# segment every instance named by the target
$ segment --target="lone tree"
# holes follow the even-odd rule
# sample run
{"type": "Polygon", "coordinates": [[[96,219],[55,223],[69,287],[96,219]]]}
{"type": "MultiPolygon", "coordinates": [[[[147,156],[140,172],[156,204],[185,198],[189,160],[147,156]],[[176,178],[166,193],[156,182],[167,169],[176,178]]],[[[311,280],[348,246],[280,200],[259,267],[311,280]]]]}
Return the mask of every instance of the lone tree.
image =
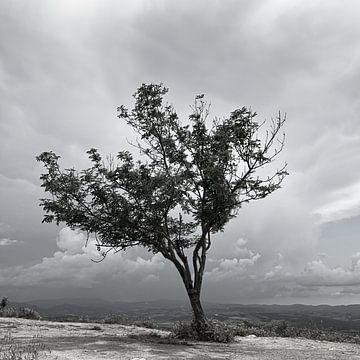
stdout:
{"type": "Polygon", "coordinates": [[[286,164],[278,170],[273,169],[270,176],[259,176],[259,170],[273,162],[284,147],[284,134],[279,134],[285,120],[280,113],[263,136],[263,140],[259,140],[259,130],[264,123],[258,124],[254,119],[257,114],[244,107],[233,111],[228,118],[207,123],[209,108],[203,95],[196,96],[188,124],[182,125],[173,107],[164,102],[163,98],[168,90],[160,84],[144,84],[134,93],[135,107],[130,111],[122,105],[118,109],[118,117],[124,120],[140,135],[136,146],[146,157],[146,161],[135,161],[129,151],[120,151],[116,157],[104,160],[94,147],[87,152],[92,163],[90,168],[80,171],[71,168],[62,170],[58,164],[59,156],[52,152],[44,152],[36,158],[42,162],[47,172],[40,176],[44,190],[51,194],[51,198],[41,199],[41,205],[46,213],[42,222],[66,223],[71,229],[79,229],[95,236],[98,249],[104,257],[110,250],[119,251],[136,246],[141,246],[155,253],[160,253],[175,265],[185,286],[193,312],[193,325],[200,338],[204,338],[205,331],[209,325],[200,301],[200,297],[206,260],[211,244],[212,235],[223,230],[228,221],[235,217],[244,203],[264,198],[279,188],[287,173],[286,164]]]}

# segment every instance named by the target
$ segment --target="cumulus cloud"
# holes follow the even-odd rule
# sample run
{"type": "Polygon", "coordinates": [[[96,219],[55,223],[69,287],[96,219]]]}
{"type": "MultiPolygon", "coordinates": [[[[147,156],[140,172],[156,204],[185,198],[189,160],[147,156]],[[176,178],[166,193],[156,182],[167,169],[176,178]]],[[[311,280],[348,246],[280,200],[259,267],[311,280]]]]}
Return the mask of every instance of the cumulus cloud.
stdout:
{"type": "Polygon", "coordinates": [[[86,245],[87,240],[85,234],[81,232],[73,231],[68,227],[64,227],[66,228],[61,229],[57,238],[56,243],[59,249],[66,253],[71,254],[78,254],[83,252],[84,245],[86,245]]]}
{"type": "MultiPolygon", "coordinates": [[[[246,302],[256,298],[258,302],[265,303],[278,303],[287,304],[296,302],[313,303],[328,303],[332,304],[345,303],[352,303],[356,302],[357,297],[360,292],[360,253],[356,253],[351,258],[350,266],[332,266],[326,263],[327,259],[326,254],[319,254],[317,259],[312,260],[305,264],[301,271],[297,271],[288,264],[287,260],[282,254],[278,254],[272,265],[267,264],[262,268],[260,259],[256,267],[251,268],[252,271],[242,271],[236,279],[236,286],[230,289],[228,295],[233,297],[233,299],[243,299],[239,302],[246,302]]],[[[225,291],[226,287],[222,282],[228,278],[220,277],[222,281],[216,285],[225,291]]],[[[214,271],[215,276],[219,270],[214,271]]],[[[226,270],[222,272],[226,275],[226,270]]],[[[229,286],[229,282],[224,282],[229,286]]]]}
{"type": "Polygon", "coordinates": [[[240,258],[250,258],[254,255],[252,251],[250,250],[245,246],[248,242],[248,240],[244,238],[239,238],[235,244],[235,248],[234,252],[237,257],[240,258]]]}
{"type": "Polygon", "coordinates": [[[352,256],[351,261],[351,265],[348,269],[340,266],[335,267],[331,267],[325,264],[323,259],[314,260],[306,265],[302,274],[298,278],[298,284],[305,286],[349,286],[360,285],[360,253],[357,253],[352,256]]]}
{"type": "Polygon", "coordinates": [[[283,266],[279,264],[279,265],[274,266],[274,268],[265,274],[265,279],[269,279],[273,278],[283,270],[283,266]]]}
{"type": "MultiPolygon", "coordinates": [[[[354,284],[355,277],[353,272],[340,267],[331,268],[324,264],[323,260],[314,260],[306,265],[303,274],[299,277],[298,284],[306,286],[329,286],[350,285],[354,284]]],[[[359,281],[360,279],[356,280],[359,281]]]]}
{"type": "Polygon", "coordinates": [[[13,245],[17,243],[19,243],[19,241],[17,240],[10,239],[6,238],[2,238],[1,240],[0,238],[0,246],[6,246],[13,245]]]}
{"type": "Polygon", "coordinates": [[[22,266],[12,267],[0,270],[0,286],[32,286],[91,287],[103,281],[125,279],[132,280],[136,282],[148,280],[154,281],[158,279],[157,274],[164,266],[164,261],[162,257],[158,255],[153,255],[147,259],[136,255],[136,252],[120,253],[117,254],[109,253],[106,259],[99,263],[95,263],[90,259],[99,260],[99,255],[96,249],[94,239],[90,239],[86,247],[86,239],[85,235],[77,231],[73,231],[68,228],[65,228],[60,231],[57,243],[60,250],[55,252],[52,257],[44,257],[40,263],[27,267],[22,266]]]}
{"type": "Polygon", "coordinates": [[[301,272],[290,272],[283,263],[279,261],[270,271],[266,272],[262,280],[259,281],[259,286],[268,286],[265,284],[270,284],[275,297],[279,298],[281,297],[292,298],[309,296],[309,298],[324,297],[329,296],[329,298],[339,298],[343,294],[356,294],[360,286],[360,253],[356,253],[351,258],[351,262],[350,266],[331,266],[325,262],[327,258],[326,254],[320,254],[317,259],[310,261],[306,264],[301,272]]]}
{"type": "Polygon", "coordinates": [[[266,271],[265,270],[264,279],[267,280],[287,279],[292,276],[291,275],[289,271],[286,271],[284,261],[284,256],[280,253],[276,254],[276,259],[273,264],[270,270],[266,271]]]}
{"type": "Polygon", "coordinates": [[[216,282],[222,280],[227,280],[233,278],[238,278],[242,276],[247,272],[249,268],[253,267],[256,263],[261,257],[260,253],[255,253],[246,247],[247,239],[240,238],[235,244],[234,249],[234,253],[239,257],[229,258],[223,258],[219,260],[212,259],[212,264],[217,264],[209,271],[205,272],[204,276],[211,282],[216,282]]]}

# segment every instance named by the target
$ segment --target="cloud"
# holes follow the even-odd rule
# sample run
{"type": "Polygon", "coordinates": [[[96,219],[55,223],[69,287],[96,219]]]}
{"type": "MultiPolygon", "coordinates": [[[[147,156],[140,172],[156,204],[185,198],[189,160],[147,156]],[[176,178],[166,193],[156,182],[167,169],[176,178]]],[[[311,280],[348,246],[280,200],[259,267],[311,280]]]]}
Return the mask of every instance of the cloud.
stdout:
{"type": "MultiPolygon", "coordinates": [[[[23,239],[22,247],[3,246],[1,261],[3,285],[15,279],[18,284],[40,284],[44,286],[97,286],[106,279],[129,279],[128,294],[133,279],[141,281],[145,273],[154,284],[160,275],[162,286],[155,289],[165,296],[169,295],[168,286],[178,275],[168,271],[159,258],[134,249],[95,266],[89,259],[98,256],[91,243],[84,249],[85,235],[64,230],[58,237],[58,229],[51,225],[40,225],[42,216],[37,200],[43,196],[38,178],[43,169],[33,160],[41,151],[52,150],[61,155],[64,167],[86,168],[88,164],[85,150],[96,146],[104,155],[130,148],[125,139],[133,139],[132,131],[116,118],[116,106],[132,104],[131,94],[143,82],[162,82],[170,88],[169,99],[186,121],[194,94],[205,93],[212,103],[211,116],[226,117],[235,107],[250,106],[259,113],[258,119],[270,118],[280,109],[287,112],[286,143],[281,158],[288,162],[290,175],[284,182],[282,189],[256,204],[246,204],[239,215],[213,243],[207,277],[224,280],[227,287],[212,293],[213,298],[227,299],[229,291],[244,283],[254,301],[260,296],[274,296],[285,285],[297,296],[313,296],[317,290],[311,283],[349,283],[356,278],[356,271],[339,265],[344,257],[359,250],[355,242],[358,227],[347,228],[354,238],[352,247],[344,239],[339,221],[359,214],[360,159],[359,85],[360,73],[358,2],[350,0],[345,6],[337,1],[268,0],[261,2],[230,0],[225,2],[158,0],[151,1],[79,0],[71,3],[40,0],[34,5],[15,0],[3,0],[0,5],[0,101],[0,222],[1,239],[23,239]],[[320,238],[326,222],[333,222],[334,243],[320,238]],[[314,260],[314,255],[322,252],[334,253],[332,266],[327,264],[328,259],[314,260]],[[256,275],[255,287],[246,281],[256,275]]],[[[242,299],[237,292],[231,299],[242,299]]]]}
{"type": "Polygon", "coordinates": [[[263,279],[266,281],[278,281],[287,282],[293,278],[291,271],[295,270],[291,268],[288,263],[288,261],[286,265],[285,259],[282,253],[277,253],[276,258],[270,270],[265,270],[265,274],[263,275],[263,279]]]}
{"type": "Polygon", "coordinates": [[[314,215],[319,215],[319,222],[323,223],[332,221],[336,221],[359,215],[360,215],[360,182],[348,186],[334,191],[329,195],[330,199],[331,200],[314,211],[314,215]]]}
{"type": "Polygon", "coordinates": [[[303,274],[299,276],[298,283],[304,286],[333,286],[354,285],[355,283],[360,281],[360,277],[355,281],[356,274],[341,267],[330,268],[324,264],[322,260],[314,260],[306,265],[303,274]]]}
{"type": "Polygon", "coordinates": [[[260,253],[256,253],[243,246],[247,243],[247,239],[240,238],[235,244],[235,254],[239,257],[235,258],[223,258],[219,260],[213,259],[211,260],[212,265],[217,264],[210,271],[206,271],[204,275],[208,281],[212,282],[216,282],[233,278],[237,279],[241,277],[246,274],[250,267],[251,269],[261,257],[260,253]]]}
{"type": "Polygon", "coordinates": [[[276,277],[277,274],[280,274],[283,269],[283,266],[279,264],[279,265],[274,266],[274,268],[266,273],[265,276],[266,281],[267,279],[271,279],[275,277],[276,277]]]}
{"type": "Polygon", "coordinates": [[[289,289],[299,289],[299,286],[303,288],[314,288],[310,292],[318,292],[325,291],[321,288],[327,288],[338,287],[344,289],[348,287],[360,286],[360,251],[351,257],[351,265],[347,267],[343,266],[331,266],[325,263],[327,256],[326,254],[319,254],[318,259],[308,262],[300,273],[286,271],[286,266],[280,261],[274,265],[274,268],[265,273],[264,280],[269,281],[275,286],[275,284],[282,285],[289,289]]]}
{"type": "Polygon", "coordinates": [[[338,286],[349,286],[360,285],[360,253],[357,253],[352,256],[351,261],[351,265],[348,269],[340,266],[334,267],[327,266],[322,259],[315,260],[307,264],[306,265],[302,274],[298,278],[298,284],[305,286],[323,286],[327,287],[338,286]]]}
{"type": "Polygon", "coordinates": [[[72,255],[79,254],[84,252],[84,246],[87,241],[85,234],[77,231],[72,231],[70,228],[66,227],[60,230],[59,235],[56,242],[58,248],[64,252],[72,255]]]}
{"type": "Polygon", "coordinates": [[[6,238],[2,238],[1,240],[0,238],[0,246],[6,246],[13,245],[17,243],[19,243],[19,241],[18,240],[14,240],[6,238]]]}
{"type": "Polygon", "coordinates": [[[248,242],[248,240],[244,238],[239,238],[235,244],[235,248],[234,252],[237,257],[242,258],[250,258],[254,255],[253,252],[246,247],[245,246],[248,242]]]}
{"type": "MultiPolygon", "coordinates": [[[[229,281],[230,277],[219,276],[220,281],[216,285],[218,291],[228,291],[227,296],[231,297],[233,302],[252,302],[254,298],[258,303],[279,303],[286,304],[300,302],[313,304],[316,303],[327,303],[331,304],[348,303],[352,303],[356,302],[357,297],[360,292],[360,251],[351,257],[351,262],[350,266],[331,266],[325,263],[328,257],[324,254],[320,254],[319,258],[306,263],[301,271],[297,271],[289,265],[288,260],[282,254],[278,254],[272,265],[261,266],[263,263],[261,258],[250,271],[239,271],[235,281],[229,281]],[[233,283],[233,288],[228,285],[233,283]]],[[[213,296],[213,291],[207,286],[206,291],[213,296]]],[[[230,271],[226,269],[221,273],[226,274],[230,271]]],[[[219,271],[218,269],[214,272],[215,276],[219,271]]]]}
{"type": "Polygon", "coordinates": [[[164,261],[162,257],[158,255],[154,255],[146,259],[136,255],[136,252],[131,250],[126,253],[119,253],[117,254],[109,253],[106,259],[100,263],[95,263],[90,259],[99,260],[99,255],[95,246],[95,239],[90,239],[87,246],[85,246],[86,238],[83,234],[77,231],[73,231],[68,228],[64,228],[59,232],[59,236],[57,242],[60,251],[56,251],[51,257],[44,257],[40,263],[28,267],[20,266],[0,269],[0,286],[13,286],[17,287],[28,286],[71,287],[80,287],[90,288],[104,281],[112,280],[117,281],[125,278],[129,281],[144,281],[146,278],[152,281],[156,280],[158,272],[164,268],[164,261]]]}

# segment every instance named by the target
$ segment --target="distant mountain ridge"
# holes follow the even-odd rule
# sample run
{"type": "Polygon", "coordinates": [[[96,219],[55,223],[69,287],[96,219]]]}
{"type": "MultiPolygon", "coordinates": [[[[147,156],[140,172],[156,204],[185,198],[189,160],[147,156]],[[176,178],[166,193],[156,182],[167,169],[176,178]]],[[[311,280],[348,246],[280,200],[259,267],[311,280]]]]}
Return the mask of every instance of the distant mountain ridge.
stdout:
{"type": "MultiPolygon", "coordinates": [[[[204,303],[205,310],[209,317],[221,320],[230,320],[237,321],[249,319],[253,321],[268,322],[274,320],[285,320],[296,326],[312,327],[342,330],[353,330],[360,331],[360,304],[331,306],[327,305],[304,305],[300,304],[286,305],[256,305],[226,304],[204,303]]],[[[65,299],[35,300],[16,305],[21,306],[29,306],[37,309],[44,319],[57,320],[61,319],[86,318],[94,320],[102,319],[113,312],[131,318],[149,318],[162,323],[173,323],[180,320],[191,320],[191,310],[189,305],[186,301],[166,300],[139,302],[120,302],[91,298],[63,298],[65,299]]]]}
{"type": "Polygon", "coordinates": [[[186,301],[170,300],[143,301],[138,302],[116,301],[110,301],[97,298],[64,298],[60,299],[38,300],[28,301],[27,304],[33,305],[44,308],[49,308],[53,306],[56,306],[65,304],[69,304],[83,306],[124,306],[125,308],[129,306],[133,306],[137,304],[141,305],[143,304],[147,304],[151,307],[158,307],[160,303],[162,307],[163,305],[167,306],[165,307],[172,306],[184,305],[188,303],[186,301]]]}

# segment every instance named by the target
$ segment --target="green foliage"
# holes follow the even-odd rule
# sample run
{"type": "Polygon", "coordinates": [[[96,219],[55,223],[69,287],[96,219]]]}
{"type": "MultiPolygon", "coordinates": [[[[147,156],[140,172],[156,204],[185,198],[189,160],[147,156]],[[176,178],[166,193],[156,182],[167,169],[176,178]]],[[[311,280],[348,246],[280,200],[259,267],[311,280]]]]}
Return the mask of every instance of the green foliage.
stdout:
{"type": "Polygon", "coordinates": [[[193,323],[180,322],[175,325],[172,330],[172,336],[178,339],[197,340],[202,340],[227,343],[233,341],[236,336],[244,337],[253,335],[259,337],[280,337],[303,338],[314,340],[336,342],[344,342],[360,344],[360,336],[357,331],[352,332],[339,331],[332,329],[322,329],[314,327],[301,327],[295,326],[284,320],[273,320],[269,322],[265,322],[252,320],[235,321],[228,321],[222,322],[215,320],[209,320],[209,331],[200,337],[193,323]]]}
{"type": "Polygon", "coordinates": [[[188,323],[184,322],[180,322],[175,325],[172,330],[172,333],[175,338],[189,340],[197,340],[215,342],[224,343],[228,343],[234,341],[235,331],[234,326],[228,323],[222,322],[215,320],[209,320],[205,329],[200,333],[194,323],[195,322],[188,323]]]}
{"type": "Polygon", "coordinates": [[[154,343],[158,344],[175,345],[190,345],[190,343],[184,340],[176,338],[176,337],[169,335],[164,335],[166,336],[156,333],[149,333],[147,334],[130,334],[129,333],[128,338],[136,340],[137,342],[154,343]]]}
{"type": "Polygon", "coordinates": [[[0,340],[0,360],[37,360],[40,354],[50,354],[51,352],[44,343],[42,343],[38,337],[34,337],[30,342],[24,343],[21,344],[14,339],[10,333],[3,336],[0,340]]]}
{"type": "Polygon", "coordinates": [[[265,322],[244,320],[240,322],[231,322],[227,324],[233,328],[234,334],[236,336],[245,336],[254,335],[258,337],[278,337],[305,338],[315,340],[338,342],[347,342],[360,344],[360,337],[357,331],[353,333],[338,331],[331,329],[321,329],[314,327],[301,327],[295,326],[284,320],[274,320],[270,322],[265,322]]]}
{"type": "Polygon", "coordinates": [[[147,328],[152,329],[156,329],[159,327],[158,326],[155,321],[149,318],[130,318],[125,315],[121,314],[117,314],[111,313],[106,316],[102,321],[105,324],[117,324],[129,326],[135,326],[147,328]]]}
{"type": "Polygon", "coordinates": [[[105,324],[112,324],[127,325],[131,325],[131,320],[126,316],[122,314],[117,314],[111,313],[109,314],[101,321],[105,324]]]}
{"type": "Polygon", "coordinates": [[[40,320],[41,318],[40,314],[35,310],[31,308],[26,307],[22,307],[18,308],[9,304],[9,302],[7,302],[6,306],[2,307],[0,307],[0,317],[9,317],[22,318],[36,320],[40,320]]]}
{"type": "Polygon", "coordinates": [[[202,94],[196,97],[188,123],[183,125],[173,107],[163,102],[168,89],[161,85],[143,84],[134,95],[135,107],[130,111],[124,106],[118,107],[119,117],[132,127],[139,136],[137,147],[146,157],[146,161],[136,161],[128,151],[120,151],[115,158],[110,157],[106,162],[95,148],[87,152],[92,164],[90,168],[80,171],[73,169],[61,169],[59,162],[60,157],[51,151],[40,154],[36,159],[44,164],[46,172],[41,175],[42,187],[51,197],[41,199],[41,205],[46,213],[42,222],[63,222],[71,228],[95,234],[98,249],[104,257],[111,250],[119,251],[139,245],[155,253],[160,253],[175,265],[185,285],[198,324],[204,323],[205,317],[200,302],[200,295],[207,254],[210,247],[212,234],[222,231],[229,220],[236,216],[242,205],[250,201],[264,198],[279,188],[287,173],[286,164],[269,175],[264,175],[263,168],[273,162],[283,148],[284,136],[278,136],[285,120],[280,114],[271,124],[261,142],[260,130],[264,123],[258,124],[255,119],[256,113],[244,107],[234,110],[225,120],[208,122],[209,108],[202,94]],[[187,248],[192,248],[192,254],[188,258],[187,248]]]}
{"type": "Polygon", "coordinates": [[[100,326],[98,325],[94,325],[94,326],[90,328],[90,330],[101,331],[102,330],[100,326]]]}
{"type": "Polygon", "coordinates": [[[0,309],[3,309],[8,306],[9,302],[8,298],[7,297],[3,297],[0,302],[0,309]]]}
{"type": "Polygon", "coordinates": [[[207,123],[208,108],[202,96],[197,96],[190,119],[190,124],[182,125],[171,105],[163,105],[163,97],[168,91],[161,85],[150,84],[141,86],[135,94],[135,107],[130,113],[123,105],[118,108],[120,118],[124,119],[140,136],[139,148],[149,159],[145,162],[136,162],[128,151],[118,152],[116,164],[113,158],[107,164],[95,148],[87,151],[92,164],[91,168],[78,172],[73,169],[61,170],[57,160],[61,158],[52,152],[43,152],[36,160],[43,162],[47,172],[41,175],[42,187],[53,196],[40,202],[46,213],[44,222],[65,222],[68,226],[97,234],[100,241],[99,245],[122,249],[136,245],[142,245],[155,252],[167,253],[168,242],[180,249],[193,246],[204,239],[195,233],[200,228],[207,234],[222,230],[227,222],[236,215],[236,210],[248,201],[263,198],[278,188],[287,172],[284,167],[269,177],[261,178],[255,175],[255,171],[272,162],[281,149],[269,152],[284,121],[279,117],[273,124],[263,145],[256,135],[260,126],[254,119],[256,114],[244,107],[234,111],[223,122],[215,121],[210,128],[207,123]],[[183,216],[174,216],[174,209],[191,216],[185,222],[183,216]]]}
{"type": "Polygon", "coordinates": [[[36,320],[40,320],[41,318],[40,314],[35,310],[31,308],[25,307],[20,307],[18,311],[18,316],[16,317],[22,318],[36,320]]]}

